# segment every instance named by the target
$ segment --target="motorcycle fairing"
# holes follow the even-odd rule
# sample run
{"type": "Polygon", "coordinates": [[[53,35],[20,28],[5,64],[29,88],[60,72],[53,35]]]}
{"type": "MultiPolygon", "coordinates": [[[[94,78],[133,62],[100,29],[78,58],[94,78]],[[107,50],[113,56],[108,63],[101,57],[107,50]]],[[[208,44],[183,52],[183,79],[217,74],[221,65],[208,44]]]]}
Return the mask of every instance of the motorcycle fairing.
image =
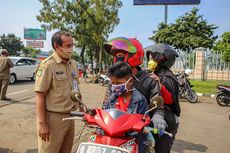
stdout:
{"type": "Polygon", "coordinates": [[[229,92],[230,92],[230,86],[222,85],[218,85],[217,88],[221,90],[221,89],[226,91],[229,92]]]}
{"type": "Polygon", "coordinates": [[[141,114],[129,114],[120,110],[115,109],[103,110],[99,109],[95,109],[95,114],[96,115],[92,116],[88,114],[85,114],[85,118],[86,118],[88,124],[98,125],[105,133],[108,136],[118,137],[124,135],[124,133],[128,132],[129,131],[141,132],[144,127],[150,123],[150,119],[149,116],[146,116],[145,120],[143,120],[143,115],[141,114]]]}

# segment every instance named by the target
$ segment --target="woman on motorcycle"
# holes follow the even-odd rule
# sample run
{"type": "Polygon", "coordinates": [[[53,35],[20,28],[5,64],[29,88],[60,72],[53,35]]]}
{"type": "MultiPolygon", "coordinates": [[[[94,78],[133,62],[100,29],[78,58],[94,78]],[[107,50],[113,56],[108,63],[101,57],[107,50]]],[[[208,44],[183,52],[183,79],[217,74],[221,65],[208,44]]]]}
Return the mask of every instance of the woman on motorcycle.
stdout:
{"type": "Polygon", "coordinates": [[[179,98],[178,99],[179,91],[179,85],[176,77],[170,69],[174,64],[176,59],[177,56],[178,58],[178,53],[170,46],[166,44],[155,44],[151,49],[147,51],[146,55],[148,60],[148,68],[152,73],[153,71],[152,78],[153,78],[159,81],[161,88],[161,93],[164,92],[168,94],[162,94],[162,96],[164,100],[165,116],[168,126],[166,130],[166,131],[170,132],[175,136],[172,138],[167,135],[163,135],[162,137],[156,137],[156,149],[155,147],[156,152],[165,153],[170,153],[171,148],[176,135],[179,123],[179,119],[178,118],[180,115],[181,109],[180,111],[179,98]]]}

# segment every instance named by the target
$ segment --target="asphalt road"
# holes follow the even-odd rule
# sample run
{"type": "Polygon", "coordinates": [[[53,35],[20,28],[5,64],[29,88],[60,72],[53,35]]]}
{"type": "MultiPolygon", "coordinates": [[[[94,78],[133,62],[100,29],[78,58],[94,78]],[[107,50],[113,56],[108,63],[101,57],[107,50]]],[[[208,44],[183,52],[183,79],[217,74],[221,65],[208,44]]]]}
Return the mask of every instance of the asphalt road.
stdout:
{"type": "MultiPolygon", "coordinates": [[[[204,152],[211,153],[230,153],[230,120],[229,122],[230,107],[222,107],[218,106],[213,98],[199,97],[199,102],[195,104],[191,104],[184,100],[181,100],[182,113],[181,113],[179,130],[171,153],[200,153],[204,152]]],[[[14,100],[9,102],[5,101],[0,101],[0,153],[37,153],[36,121],[34,92],[33,91],[34,82],[30,81],[22,81],[14,85],[9,85],[8,96],[14,100]]],[[[86,104],[91,108],[99,107],[104,95],[105,89],[97,84],[91,84],[81,83],[80,87],[83,94],[83,98],[86,104]]],[[[80,121],[76,121],[76,136],[83,126],[84,125],[80,121]]]]}
{"type": "Polygon", "coordinates": [[[34,81],[26,80],[28,81],[19,81],[16,83],[8,86],[8,88],[6,96],[12,99],[11,101],[1,101],[0,103],[0,107],[10,104],[14,102],[22,101],[28,99],[29,99],[35,96],[34,92],[33,91],[34,85],[34,81]]]}

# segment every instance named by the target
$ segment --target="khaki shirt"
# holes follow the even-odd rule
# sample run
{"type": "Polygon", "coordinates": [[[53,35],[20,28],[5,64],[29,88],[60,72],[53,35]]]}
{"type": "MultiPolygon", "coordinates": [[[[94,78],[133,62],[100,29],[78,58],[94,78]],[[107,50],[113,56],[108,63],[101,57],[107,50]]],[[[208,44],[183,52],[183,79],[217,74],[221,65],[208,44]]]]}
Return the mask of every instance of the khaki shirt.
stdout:
{"type": "Polygon", "coordinates": [[[10,68],[14,66],[14,65],[10,59],[8,57],[0,56],[0,79],[10,79],[10,68]]]}
{"type": "Polygon", "coordinates": [[[78,72],[77,64],[74,60],[70,60],[65,64],[62,63],[62,59],[54,52],[54,53],[40,64],[36,70],[36,76],[35,87],[34,91],[36,92],[40,92],[47,93],[46,96],[46,110],[54,112],[67,113],[75,109],[79,106],[78,105],[77,103],[72,101],[70,97],[70,94],[73,89],[73,80],[75,80],[78,82],[79,75],[78,72]]]}

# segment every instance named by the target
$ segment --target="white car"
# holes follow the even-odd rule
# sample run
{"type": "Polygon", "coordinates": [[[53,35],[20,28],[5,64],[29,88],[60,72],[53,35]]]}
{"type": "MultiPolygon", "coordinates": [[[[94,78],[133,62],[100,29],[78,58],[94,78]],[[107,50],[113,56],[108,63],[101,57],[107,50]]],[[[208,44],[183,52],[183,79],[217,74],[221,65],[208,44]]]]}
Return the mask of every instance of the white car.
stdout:
{"type": "Polygon", "coordinates": [[[14,64],[14,68],[13,66],[10,70],[10,75],[11,75],[10,79],[10,83],[13,84],[18,80],[23,80],[29,78],[32,80],[35,80],[35,76],[34,72],[39,63],[40,63],[39,60],[31,58],[25,57],[9,57],[14,64]]]}

